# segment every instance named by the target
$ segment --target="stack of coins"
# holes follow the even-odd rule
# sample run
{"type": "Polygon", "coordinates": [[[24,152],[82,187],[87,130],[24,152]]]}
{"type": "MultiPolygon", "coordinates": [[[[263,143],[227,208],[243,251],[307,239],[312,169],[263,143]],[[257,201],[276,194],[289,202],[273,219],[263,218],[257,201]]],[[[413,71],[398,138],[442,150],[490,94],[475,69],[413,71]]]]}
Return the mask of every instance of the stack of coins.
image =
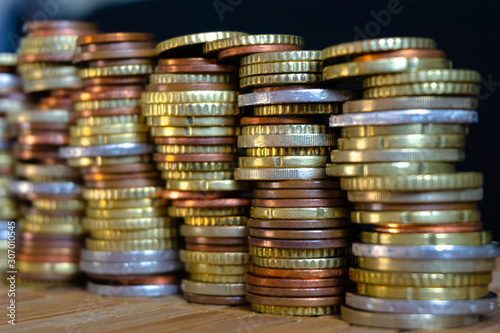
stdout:
{"type": "Polygon", "coordinates": [[[328,114],[337,112],[339,104],[352,98],[352,92],[318,88],[320,78],[317,73],[321,68],[321,51],[284,51],[249,55],[241,59],[240,82],[242,88],[255,90],[240,96],[239,105],[249,111],[253,110],[255,117],[242,118],[242,134],[238,139],[238,147],[246,150],[246,156],[239,159],[239,167],[235,172],[236,179],[256,181],[249,222],[249,242],[252,265],[246,277],[247,299],[255,311],[274,314],[316,316],[338,312],[338,306],[343,303],[345,290],[349,286],[348,267],[352,262],[351,241],[358,233],[348,219],[350,211],[344,192],[339,189],[339,181],[326,179],[325,167],[330,149],[337,137],[330,132],[326,123],[328,114]]]}
{"type": "Polygon", "coordinates": [[[52,284],[78,279],[80,275],[78,265],[82,230],[80,222],[84,207],[80,195],[79,172],[71,168],[59,157],[58,150],[69,143],[69,133],[71,102],[71,94],[82,85],[70,60],[76,51],[76,40],[79,35],[96,32],[95,26],[87,23],[64,21],[52,21],[48,22],[27,22],[24,27],[28,35],[21,40],[17,69],[23,78],[25,92],[30,94],[36,105],[30,110],[9,115],[9,121],[16,132],[18,139],[14,149],[14,155],[18,161],[16,168],[16,176],[21,180],[10,184],[11,191],[25,201],[19,227],[17,259],[18,277],[21,281],[39,281],[52,284]]]}
{"type": "Polygon", "coordinates": [[[491,234],[482,231],[477,203],[482,197],[482,174],[472,172],[455,172],[454,162],[464,161],[465,136],[468,124],[477,122],[477,101],[474,97],[479,88],[480,74],[470,70],[450,69],[442,51],[434,50],[435,44],[432,40],[417,38],[384,38],[332,46],[323,51],[323,59],[328,62],[339,62],[344,55],[352,57],[352,62],[331,65],[324,68],[324,78],[338,83],[363,76],[363,100],[347,102],[343,106],[344,114],[331,116],[330,126],[342,128],[342,138],[338,140],[338,150],[332,151],[332,164],[327,167],[327,174],[341,178],[341,188],[348,191],[348,199],[355,204],[351,217],[353,223],[372,225],[372,231],[362,233],[361,243],[353,243],[353,253],[359,258],[359,268],[351,268],[350,278],[357,283],[357,292],[347,294],[346,300],[347,306],[342,307],[342,319],[354,324],[400,329],[446,328],[473,324],[479,320],[479,315],[493,311],[497,305],[497,295],[488,292],[488,285],[500,248],[497,244],[491,244],[491,234]]]}
{"type": "Polygon", "coordinates": [[[154,159],[166,182],[166,189],[163,193],[164,198],[173,199],[169,212],[170,217],[184,218],[180,231],[186,242],[186,250],[181,250],[181,260],[186,263],[190,278],[182,281],[185,299],[191,302],[217,304],[240,304],[245,302],[244,273],[248,269],[247,212],[250,200],[240,198],[240,191],[247,188],[247,184],[235,181],[233,174],[237,159],[236,137],[238,133],[237,82],[237,66],[220,64],[217,60],[203,57],[202,48],[205,43],[213,40],[247,34],[236,32],[208,32],[172,38],[158,44],[156,50],[160,58],[155,74],[151,75],[150,82],[143,96],[143,112],[155,141],[156,151],[154,159]]]}
{"type": "Polygon", "coordinates": [[[80,51],[73,60],[81,67],[79,73],[84,85],[83,90],[73,96],[76,122],[76,126],[71,127],[71,147],[60,150],[61,156],[69,159],[71,165],[81,167],[85,184],[83,196],[87,203],[86,216],[83,221],[83,227],[91,233],[86,242],[80,268],[88,275],[87,287],[90,292],[120,296],[158,296],[178,293],[178,271],[182,268],[177,251],[177,231],[175,222],[167,217],[167,202],[160,197],[161,180],[151,161],[152,146],[148,144],[148,129],[141,115],[140,98],[143,90],[142,83],[146,75],[152,72],[155,61],[154,38],[152,34],[132,33],[110,33],[86,36],[78,39],[80,51]]]}

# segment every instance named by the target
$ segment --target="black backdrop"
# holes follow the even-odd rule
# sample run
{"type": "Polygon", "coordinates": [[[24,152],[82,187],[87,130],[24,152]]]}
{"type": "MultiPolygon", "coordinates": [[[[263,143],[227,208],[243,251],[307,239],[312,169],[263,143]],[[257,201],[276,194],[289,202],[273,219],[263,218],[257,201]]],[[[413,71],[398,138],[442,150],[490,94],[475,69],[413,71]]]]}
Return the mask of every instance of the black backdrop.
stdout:
{"type": "Polygon", "coordinates": [[[438,48],[444,50],[455,68],[479,70],[483,79],[480,95],[480,123],[472,126],[466,151],[466,162],[458,164],[459,171],[479,171],[485,174],[485,197],[481,204],[484,227],[494,232],[494,238],[500,241],[500,224],[497,220],[500,209],[500,138],[500,72],[499,68],[500,2],[493,0],[474,1],[460,0],[408,0],[360,1],[308,0],[304,1],[240,0],[183,0],[175,1],[158,0],[154,1],[141,1],[104,9],[82,19],[97,22],[104,32],[155,32],[157,42],[173,37],[198,32],[222,30],[234,30],[252,33],[283,33],[304,36],[306,49],[322,49],[328,46],[356,39],[397,36],[414,36],[429,37],[437,40],[438,48]]]}

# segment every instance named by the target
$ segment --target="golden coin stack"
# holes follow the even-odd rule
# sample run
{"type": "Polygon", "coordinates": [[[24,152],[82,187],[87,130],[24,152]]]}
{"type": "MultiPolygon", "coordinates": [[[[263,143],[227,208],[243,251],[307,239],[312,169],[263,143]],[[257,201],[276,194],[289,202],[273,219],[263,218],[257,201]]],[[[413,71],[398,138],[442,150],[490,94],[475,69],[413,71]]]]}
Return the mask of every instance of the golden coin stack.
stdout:
{"type": "Polygon", "coordinates": [[[235,174],[236,179],[256,181],[249,222],[249,242],[252,265],[246,276],[247,299],[255,311],[272,314],[315,316],[338,313],[339,305],[343,303],[345,290],[349,286],[348,267],[352,262],[351,241],[359,233],[348,220],[350,208],[338,181],[326,180],[325,167],[330,148],[335,143],[336,135],[331,133],[327,125],[327,115],[338,112],[338,105],[351,97],[351,92],[320,88],[321,51],[280,51],[249,55],[241,59],[240,86],[253,91],[240,95],[239,106],[250,112],[253,108],[254,117],[245,117],[241,119],[242,133],[238,139],[238,147],[246,150],[246,156],[240,158],[235,174]]]}
{"type": "Polygon", "coordinates": [[[86,241],[80,268],[88,275],[87,289],[94,293],[121,296],[160,296],[178,292],[178,272],[181,268],[177,250],[177,231],[175,222],[167,217],[167,201],[161,198],[161,180],[151,160],[152,147],[148,142],[148,129],[141,114],[141,96],[143,89],[142,83],[147,75],[151,73],[155,62],[154,35],[138,33],[108,33],[81,37],[76,41],[80,51],[73,60],[81,67],[78,73],[84,84],[84,89],[73,95],[76,123],[71,129],[70,147],[60,151],[62,157],[68,158],[72,166],[81,167],[85,184],[83,196],[87,203],[86,215],[82,224],[90,234],[86,241]]]}
{"type": "Polygon", "coordinates": [[[491,241],[491,234],[482,230],[480,213],[476,203],[482,199],[483,175],[473,172],[456,172],[454,163],[465,160],[464,149],[468,124],[477,122],[477,102],[475,96],[479,89],[480,74],[470,70],[450,69],[443,51],[435,50],[435,41],[421,38],[384,38],[343,44],[323,49],[323,61],[333,64],[324,68],[324,79],[339,83],[363,77],[363,99],[344,103],[342,115],[335,115],[330,118],[330,127],[341,127],[341,137],[338,141],[338,150],[332,151],[332,164],[327,165],[327,175],[341,177],[341,189],[348,191],[348,198],[355,206],[350,218],[354,223],[371,225],[373,230],[362,233],[361,243],[353,243],[353,254],[358,257],[359,266],[350,270],[350,278],[357,283],[357,291],[346,295],[346,306],[342,306],[342,318],[352,324],[399,329],[447,328],[472,324],[479,320],[480,315],[493,311],[497,306],[497,294],[487,292],[496,256],[500,255],[500,247],[491,241]],[[342,62],[344,56],[351,57],[351,62],[342,62]]]}
{"type": "Polygon", "coordinates": [[[246,223],[249,200],[241,198],[241,191],[247,188],[247,183],[235,181],[233,175],[238,155],[235,137],[238,133],[237,82],[237,66],[220,64],[217,60],[203,57],[202,48],[205,43],[213,40],[246,34],[238,32],[210,32],[177,37],[160,42],[156,48],[160,60],[142,98],[142,108],[156,145],[154,159],[166,182],[166,188],[162,197],[174,200],[169,208],[169,216],[184,219],[180,232],[186,241],[185,250],[181,250],[181,259],[186,265],[190,277],[182,282],[185,299],[191,302],[214,304],[240,304],[245,302],[243,274],[247,270],[248,252],[246,223]]]}

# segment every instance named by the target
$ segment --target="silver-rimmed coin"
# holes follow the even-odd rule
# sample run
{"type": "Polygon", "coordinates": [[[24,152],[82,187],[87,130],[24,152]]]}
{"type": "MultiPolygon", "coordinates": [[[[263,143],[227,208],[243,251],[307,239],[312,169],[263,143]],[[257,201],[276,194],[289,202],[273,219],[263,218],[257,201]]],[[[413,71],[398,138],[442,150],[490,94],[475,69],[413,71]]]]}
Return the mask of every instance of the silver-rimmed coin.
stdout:
{"type": "Polygon", "coordinates": [[[131,297],[157,297],[161,296],[174,295],[180,293],[180,288],[177,284],[159,285],[138,285],[128,286],[106,285],[98,284],[88,281],[87,284],[87,290],[94,294],[110,296],[131,297]]]}
{"type": "Polygon", "coordinates": [[[114,144],[93,146],[83,147],[64,147],[60,148],[59,152],[60,158],[76,158],[85,157],[108,156],[119,156],[138,155],[153,152],[154,149],[152,145],[144,143],[123,143],[121,144],[114,144]]]}
{"type": "Polygon", "coordinates": [[[108,275],[111,274],[127,275],[132,274],[151,274],[173,272],[183,268],[183,263],[179,261],[154,261],[132,262],[115,263],[94,261],[80,261],[80,267],[84,272],[88,273],[108,275]]]}
{"type": "Polygon", "coordinates": [[[85,249],[81,249],[81,259],[84,261],[94,261],[112,263],[134,262],[157,261],[168,261],[177,260],[179,257],[179,250],[175,249],[165,250],[154,250],[136,251],[118,252],[100,251],[96,251],[85,249]]]}
{"type": "Polygon", "coordinates": [[[39,194],[49,194],[72,195],[77,195],[81,193],[81,188],[79,185],[72,182],[46,182],[34,183],[26,181],[11,181],[9,184],[9,191],[14,194],[23,195],[32,193],[39,194]]]}
{"type": "Polygon", "coordinates": [[[352,99],[357,96],[357,92],[350,90],[338,90],[314,88],[312,89],[300,89],[280,90],[243,94],[238,97],[238,103],[239,107],[243,107],[259,105],[264,105],[288,103],[341,103],[352,99]]]}

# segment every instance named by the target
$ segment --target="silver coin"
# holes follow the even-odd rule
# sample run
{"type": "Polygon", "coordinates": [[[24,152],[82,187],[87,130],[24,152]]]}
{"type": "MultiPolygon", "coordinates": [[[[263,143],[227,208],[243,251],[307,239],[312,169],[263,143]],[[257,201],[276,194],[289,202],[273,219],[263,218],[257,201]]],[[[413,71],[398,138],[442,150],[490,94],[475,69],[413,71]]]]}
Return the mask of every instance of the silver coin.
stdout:
{"type": "Polygon", "coordinates": [[[76,158],[85,157],[108,156],[120,156],[135,155],[144,154],[148,153],[153,152],[154,149],[152,145],[144,143],[123,143],[121,144],[117,144],[103,145],[83,147],[64,147],[60,148],[59,152],[60,158],[76,158]]]}
{"type": "Polygon", "coordinates": [[[365,162],[405,162],[409,161],[418,162],[454,162],[463,161],[465,158],[465,152],[461,149],[447,149],[443,148],[433,149],[416,149],[407,148],[405,149],[390,149],[368,150],[333,150],[331,153],[331,160],[335,163],[341,163],[348,162],[352,163],[365,162]]]}
{"type": "Polygon", "coordinates": [[[357,96],[357,92],[350,90],[337,90],[313,88],[311,89],[301,89],[279,90],[264,92],[259,92],[243,94],[238,97],[238,106],[243,107],[259,105],[266,105],[288,103],[334,103],[336,102],[341,103],[352,99],[357,96]]]}
{"type": "Polygon", "coordinates": [[[162,285],[134,285],[130,286],[110,285],[106,285],[98,284],[88,281],[87,284],[87,290],[94,294],[109,296],[130,297],[157,297],[161,296],[174,295],[179,293],[180,289],[179,285],[174,284],[162,285]]]}
{"type": "Polygon", "coordinates": [[[18,76],[14,74],[4,73],[0,73],[0,87],[3,88],[9,88],[7,89],[19,87],[21,86],[21,80],[18,76]]]}
{"type": "Polygon", "coordinates": [[[420,192],[409,192],[369,191],[347,191],[348,200],[352,202],[366,202],[389,203],[420,203],[431,202],[435,203],[444,202],[455,202],[459,201],[463,202],[478,201],[482,200],[483,196],[483,188],[476,188],[472,189],[469,189],[453,191],[442,191],[420,192]]]}
{"type": "Polygon", "coordinates": [[[447,109],[443,110],[416,109],[412,110],[395,110],[375,112],[351,113],[330,116],[329,123],[331,127],[363,126],[370,125],[394,125],[403,124],[428,123],[470,124],[478,122],[478,115],[477,111],[465,110],[451,110],[447,109]]]}
{"type": "Polygon", "coordinates": [[[154,261],[132,262],[125,262],[115,263],[95,261],[81,261],[80,266],[81,270],[87,273],[100,274],[106,275],[111,274],[127,275],[132,274],[151,274],[172,272],[183,269],[183,263],[179,261],[154,261]]]}
{"type": "Polygon", "coordinates": [[[326,178],[326,168],[237,168],[235,171],[234,176],[236,180],[302,180],[321,179],[326,178]]]}
{"type": "Polygon", "coordinates": [[[394,258],[401,259],[465,259],[492,258],[500,256],[500,243],[492,242],[491,244],[483,245],[398,245],[381,245],[375,244],[353,243],[352,248],[353,254],[357,256],[366,257],[394,258]]]}
{"type": "Polygon", "coordinates": [[[486,297],[474,300],[409,300],[387,299],[363,296],[347,292],[345,300],[347,305],[360,310],[364,310],[372,312],[395,313],[418,314],[449,315],[487,314],[493,311],[498,307],[498,295],[492,292],[486,297]]]}
{"type": "Polygon", "coordinates": [[[371,112],[378,111],[394,110],[417,109],[457,109],[476,110],[478,107],[478,100],[473,97],[425,96],[398,97],[373,99],[363,99],[345,102],[342,106],[343,113],[371,112]]]}
{"type": "Polygon", "coordinates": [[[100,251],[96,251],[85,249],[81,249],[81,259],[84,261],[115,262],[117,263],[124,262],[132,262],[155,261],[166,261],[177,260],[179,257],[179,250],[175,249],[163,250],[156,250],[134,251],[120,252],[100,251]]]}
{"type": "Polygon", "coordinates": [[[259,148],[266,147],[307,147],[330,146],[336,145],[336,136],[332,134],[285,134],[269,135],[240,135],[238,138],[238,148],[251,148],[255,147],[259,148]]]}
{"type": "Polygon", "coordinates": [[[46,182],[34,183],[26,181],[11,181],[9,184],[9,191],[14,194],[23,195],[32,193],[39,194],[51,194],[72,195],[76,195],[81,193],[81,188],[79,185],[72,182],[46,182]]]}

